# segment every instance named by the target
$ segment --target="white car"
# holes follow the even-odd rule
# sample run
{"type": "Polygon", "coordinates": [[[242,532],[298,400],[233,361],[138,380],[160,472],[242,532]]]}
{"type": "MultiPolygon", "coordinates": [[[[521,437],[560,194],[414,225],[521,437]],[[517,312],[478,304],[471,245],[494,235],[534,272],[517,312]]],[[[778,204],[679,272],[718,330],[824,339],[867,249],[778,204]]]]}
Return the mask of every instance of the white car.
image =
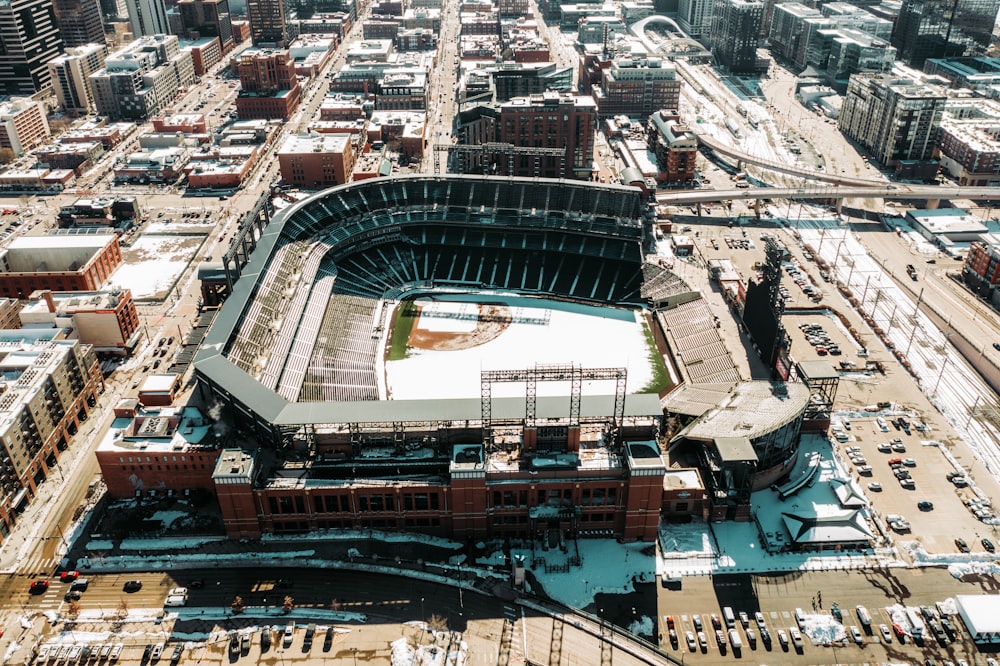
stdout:
{"type": "Polygon", "coordinates": [[[881,483],[877,482],[870,482],[867,487],[870,490],[874,492],[881,492],[883,488],[881,483]]]}
{"type": "Polygon", "coordinates": [[[110,661],[114,662],[118,660],[122,652],[124,647],[122,643],[116,643],[112,649],[109,657],[110,661]]]}
{"type": "Polygon", "coordinates": [[[886,624],[879,624],[879,632],[882,638],[884,643],[888,644],[892,643],[892,634],[890,630],[886,624]]]}
{"type": "Polygon", "coordinates": [[[687,646],[690,652],[695,652],[697,648],[696,638],[693,632],[687,631],[685,635],[687,646]]]}
{"type": "Polygon", "coordinates": [[[788,638],[786,632],[782,629],[778,629],[777,634],[779,643],[783,649],[787,649],[788,645],[788,638]]]}
{"type": "Polygon", "coordinates": [[[794,627],[789,627],[789,634],[791,641],[795,648],[799,649],[803,648],[803,642],[801,633],[798,628],[794,627]]]}
{"type": "Polygon", "coordinates": [[[861,632],[857,626],[850,626],[850,634],[853,641],[858,645],[862,645],[864,641],[863,636],[861,632]]]}
{"type": "Polygon", "coordinates": [[[163,651],[165,643],[161,642],[154,645],[150,657],[150,662],[154,662],[159,659],[163,651]]]}
{"type": "Polygon", "coordinates": [[[173,588],[169,590],[167,596],[186,596],[188,593],[188,588],[184,587],[176,587],[178,588],[173,588]]]}
{"type": "Polygon", "coordinates": [[[888,432],[888,426],[886,421],[882,416],[876,417],[876,422],[879,428],[883,432],[888,432]]]}

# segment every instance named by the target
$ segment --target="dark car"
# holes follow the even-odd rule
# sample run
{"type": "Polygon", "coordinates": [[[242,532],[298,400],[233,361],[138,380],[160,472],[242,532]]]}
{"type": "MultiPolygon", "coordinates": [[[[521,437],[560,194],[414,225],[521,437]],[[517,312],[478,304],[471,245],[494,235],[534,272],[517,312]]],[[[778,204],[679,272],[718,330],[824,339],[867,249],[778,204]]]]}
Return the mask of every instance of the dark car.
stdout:
{"type": "Polygon", "coordinates": [[[1000,342],[994,342],[992,345],[994,349],[1000,351],[1000,342]]]}
{"type": "Polygon", "coordinates": [[[127,593],[132,593],[141,590],[143,584],[141,580],[129,580],[124,583],[123,587],[123,591],[127,593]]]}
{"type": "Polygon", "coordinates": [[[170,664],[173,666],[177,666],[181,658],[183,651],[183,645],[178,643],[175,647],[171,657],[170,664]]]}
{"type": "Polygon", "coordinates": [[[917,503],[917,508],[921,511],[928,511],[933,510],[934,506],[932,502],[928,501],[921,501],[917,503]]]}
{"type": "Polygon", "coordinates": [[[334,628],[331,626],[329,626],[326,631],[322,651],[327,652],[331,649],[334,636],[334,628]]]}
{"type": "Polygon", "coordinates": [[[271,643],[271,630],[269,626],[265,626],[261,633],[261,652],[264,653],[270,650],[271,643]]]}
{"type": "Polygon", "coordinates": [[[68,591],[64,596],[64,601],[69,602],[74,601],[78,601],[82,596],[81,592],[76,590],[68,591]]]}
{"type": "Polygon", "coordinates": [[[153,644],[147,644],[144,649],[143,655],[142,655],[140,663],[144,664],[149,662],[150,658],[153,648],[153,644]]]}
{"type": "Polygon", "coordinates": [[[981,543],[985,550],[991,553],[995,552],[995,547],[993,543],[987,538],[982,538],[981,543]]]}
{"type": "Polygon", "coordinates": [[[954,540],[956,547],[961,551],[959,552],[968,553],[970,550],[968,543],[964,539],[960,538],[955,538],[954,540]]]}
{"type": "Polygon", "coordinates": [[[45,593],[49,587],[49,582],[46,580],[37,580],[32,582],[29,588],[30,593],[37,595],[45,593]]]}

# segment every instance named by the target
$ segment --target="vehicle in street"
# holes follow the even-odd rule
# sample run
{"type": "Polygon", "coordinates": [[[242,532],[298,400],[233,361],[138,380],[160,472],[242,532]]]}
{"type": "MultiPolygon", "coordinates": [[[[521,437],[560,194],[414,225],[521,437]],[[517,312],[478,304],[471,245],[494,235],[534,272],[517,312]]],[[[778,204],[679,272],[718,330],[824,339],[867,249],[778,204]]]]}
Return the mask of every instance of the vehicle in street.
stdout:
{"type": "Polygon", "coordinates": [[[133,593],[141,590],[142,586],[142,580],[127,580],[123,585],[123,591],[127,593],[133,593]]]}
{"type": "Polygon", "coordinates": [[[82,596],[81,592],[75,590],[71,590],[64,595],[64,601],[67,602],[76,601],[80,600],[82,596]]]}
{"type": "Polygon", "coordinates": [[[869,482],[867,488],[874,492],[881,492],[883,489],[882,484],[878,482],[869,482]]]}
{"type": "Polygon", "coordinates": [[[932,502],[924,500],[917,503],[917,508],[921,511],[929,511],[933,510],[934,506],[932,502]]]}
{"type": "Polygon", "coordinates": [[[33,581],[30,585],[29,590],[30,594],[39,595],[45,593],[49,587],[49,581],[42,579],[33,581]]]}
{"type": "Polygon", "coordinates": [[[72,570],[70,571],[64,571],[59,574],[60,581],[64,583],[71,583],[75,581],[79,576],[79,571],[72,570]]]}

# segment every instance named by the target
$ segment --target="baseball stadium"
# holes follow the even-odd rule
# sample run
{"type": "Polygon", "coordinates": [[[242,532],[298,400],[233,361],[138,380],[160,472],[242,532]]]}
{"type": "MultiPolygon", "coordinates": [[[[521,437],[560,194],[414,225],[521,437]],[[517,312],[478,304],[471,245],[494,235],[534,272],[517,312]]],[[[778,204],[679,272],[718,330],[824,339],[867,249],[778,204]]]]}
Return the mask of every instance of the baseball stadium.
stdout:
{"type": "Polygon", "coordinates": [[[223,450],[213,478],[231,537],[339,528],[415,530],[460,539],[513,535],[557,539],[593,535],[652,541],[656,536],[668,464],[657,440],[663,433],[663,397],[682,380],[669,351],[663,321],[655,309],[692,300],[690,288],[658,262],[645,261],[653,242],[640,192],[635,188],[558,180],[424,175],[357,182],[323,191],[282,210],[261,231],[254,250],[194,360],[201,389],[245,435],[262,443],[259,451],[223,450]]]}

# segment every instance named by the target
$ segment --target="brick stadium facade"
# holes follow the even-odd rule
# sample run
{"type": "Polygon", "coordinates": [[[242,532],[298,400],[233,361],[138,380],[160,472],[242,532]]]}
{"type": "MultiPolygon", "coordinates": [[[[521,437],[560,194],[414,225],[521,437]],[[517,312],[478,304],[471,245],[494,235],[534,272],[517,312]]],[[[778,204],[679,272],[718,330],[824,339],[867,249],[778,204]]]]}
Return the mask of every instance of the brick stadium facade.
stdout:
{"type": "MultiPolygon", "coordinates": [[[[455,176],[418,176],[364,181],[327,190],[282,211],[267,228],[194,362],[202,393],[223,406],[226,417],[246,435],[274,447],[297,450],[296,458],[277,462],[241,449],[223,449],[212,477],[229,535],[235,538],[333,528],[412,530],[463,540],[501,536],[542,537],[615,536],[629,540],[655,539],[664,492],[665,462],[657,443],[662,413],[656,394],[625,394],[623,378],[614,395],[572,397],[568,399],[379,400],[375,392],[375,356],[382,353],[372,332],[387,321],[387,312],[407,293],[428,292],[440,287],[513,291],[577,302],[641,306],[642,248],[647,239],[638,189],[558,180],[455,176]],[[303,341],[315,336],[328,306],[340,313],[341,321],[373,322],[357,334],[351,362],[331,347],[322,361],[332,374],[326,384],[300,362],[303,341]],[[288,276],[297,276],[291,299],[285,297],[288,276]],[[465,262],[443,261],[460,249],[465,262]],[[337,371],[351,365],[350,381],[337,371]]],[[[347,324],[331,323],[327,316],[324,336],[347,335],[347,324]]],[[[574,373],[616,372],[571,366],[566,371],[574,373]]]]}

